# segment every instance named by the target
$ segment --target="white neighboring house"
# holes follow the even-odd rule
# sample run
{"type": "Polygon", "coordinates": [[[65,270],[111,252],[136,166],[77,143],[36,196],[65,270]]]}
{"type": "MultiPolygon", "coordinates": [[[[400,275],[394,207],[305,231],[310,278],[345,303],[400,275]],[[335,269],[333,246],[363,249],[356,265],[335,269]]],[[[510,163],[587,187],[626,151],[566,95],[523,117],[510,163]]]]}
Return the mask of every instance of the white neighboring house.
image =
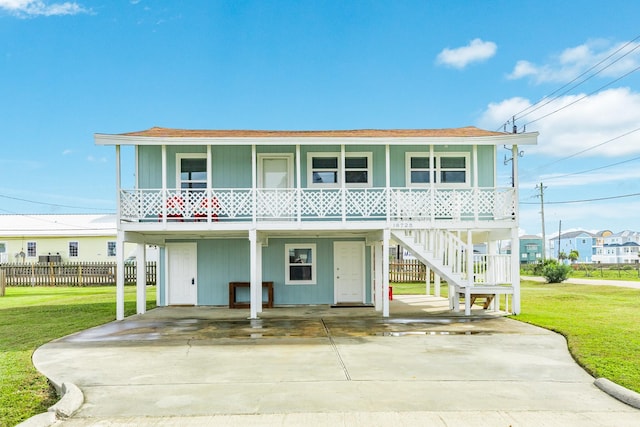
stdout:
{"type": "MultiPolygon", "coordinates": [[[[32,215],[0,215],[0,263],[69,262],[116,262],[117,237],[116,216],[111,214],[34,214],[32,215]]],[[[124,253],[128,256],[130,248],[127,246],[124,253]]],[[[152,252],[147,259],[152,260],[152,252]]]]}
{"type": "Polygon", "coordinates": [[[596,247],[596,253],[593,257],[594,262],[608,263],[613,264],[636,263],[640,261],[640,232],[625,230],[624,231],[607,235],[602,238],[602,247],[596,247]]]}

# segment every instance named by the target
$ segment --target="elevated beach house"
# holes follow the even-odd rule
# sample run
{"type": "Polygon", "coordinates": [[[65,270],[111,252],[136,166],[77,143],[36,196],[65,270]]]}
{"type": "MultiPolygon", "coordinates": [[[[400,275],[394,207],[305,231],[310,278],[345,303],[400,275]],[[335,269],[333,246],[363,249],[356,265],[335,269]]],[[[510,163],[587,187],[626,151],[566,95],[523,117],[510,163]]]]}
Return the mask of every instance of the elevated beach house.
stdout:
{"type": "MultiPolygon", "coordinates": [[[[518,249],[518,146],[537,144],[537,133],[500,133],[470,127],[451,129],[316,131],[181,130],[155,127],[144,131],[119,134],[95,134],[96,145],[115,146],[117,193],[117,246],[136,242],[138,261],[145,258],[145,244],[161,247],[157,301],[159,305],[232,306],[246,304],[250,318],[258,318],[266,305],[345,304],[370,305],[384,316],[389,316],[389,245],[394,241],[408,250],[449,286],[450,308],[458,311],[463,297],[465,313],[470,314],[473,295],[510,296],[512,313],[519,313],[519,253],[499,254],[498,243],[505,240],[518,249]],[[512,185],[497,186],[498,149],[511,149],[512,185]],[[485,244],[486,254],[474,254],[473,245],[485,244]],[[136,176],[131,187],[122,187],[123,177],[136,176]],[[134,161],[135,171],[123,173],[123,165],[134,161]]],[[[124,277],[117,276],[117,319],[124,318],[124,277]]],[[[145,311],[145,286],[141,270],[137,296],[139,314],[145,311]]],[[[123,264],[123,250],[116,250],[119,264],[123,264]]]]}

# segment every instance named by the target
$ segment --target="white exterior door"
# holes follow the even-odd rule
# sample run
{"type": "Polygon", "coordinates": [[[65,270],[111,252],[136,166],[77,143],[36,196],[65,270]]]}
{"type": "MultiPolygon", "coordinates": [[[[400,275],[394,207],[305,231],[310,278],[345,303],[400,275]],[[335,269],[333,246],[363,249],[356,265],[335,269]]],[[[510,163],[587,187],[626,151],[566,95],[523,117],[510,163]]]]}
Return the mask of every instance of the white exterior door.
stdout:
{"type": "Polygon", "coordinates": [[[197,305],[197,247],[196,243],[174,243],[167,245],[168,269],[168,305],[197,305]]]}
{"type": "Polygon", "coordinates": [[[335,303],[365,303],[365,267],[364,259],[365,249],[364,242],[334,242],[334,289],[335,303]]]}

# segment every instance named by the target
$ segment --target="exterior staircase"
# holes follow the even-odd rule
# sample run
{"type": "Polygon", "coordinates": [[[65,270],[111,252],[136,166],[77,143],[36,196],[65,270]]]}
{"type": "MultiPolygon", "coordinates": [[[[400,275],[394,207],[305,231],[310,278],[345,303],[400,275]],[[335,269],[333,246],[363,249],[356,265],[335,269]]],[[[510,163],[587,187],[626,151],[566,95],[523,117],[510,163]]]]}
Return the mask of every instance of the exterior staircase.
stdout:
{"type": "Polygon", "coordinates": [[[448,283],[450,308],[457,312],[460,306],[460,297],[464,298],[465,308],[465,315],[471,315],[471,305],[476,298],[481,297],[493,300],[495,309],[499,295],[514,295],[514,288],[511,283],[510,267],[507,256],[501,255],[473,255],[473,243],[467,243],[460,239],[457,234],[447,230],[437,229],[392,229],[391,234],[392,238],[398,242],[416,258],[427,266],[448,283]]]}

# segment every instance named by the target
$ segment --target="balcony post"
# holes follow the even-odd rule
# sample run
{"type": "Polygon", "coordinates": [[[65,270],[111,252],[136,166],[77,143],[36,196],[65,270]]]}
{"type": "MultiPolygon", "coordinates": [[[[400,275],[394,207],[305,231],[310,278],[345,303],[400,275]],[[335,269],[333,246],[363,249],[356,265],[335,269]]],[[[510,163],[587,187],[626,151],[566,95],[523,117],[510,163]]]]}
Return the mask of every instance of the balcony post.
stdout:
{"type": "Polygon", "coordinates": [[[382,256],[382,311],[383,317],[389,317],[389,255],[390,228],[383,229],[382,256]]]}
{"type": "Polygon", "coordinates": [[[146,311],[146,245],[143,243],[137,243],[136,261],[137,259],[136,268],[136,300],[137,314],[144,314],[146,311]]]}
{"type": "Polygon", "coordinates": [[[302,208],[301,201],[301,173],[300,144],[296,144],[295,149],[295,160],[296,166],[295,164],[296,178],[296,204],[297,222],[300,223],[301,221],[301,212],[302,208]]]}

